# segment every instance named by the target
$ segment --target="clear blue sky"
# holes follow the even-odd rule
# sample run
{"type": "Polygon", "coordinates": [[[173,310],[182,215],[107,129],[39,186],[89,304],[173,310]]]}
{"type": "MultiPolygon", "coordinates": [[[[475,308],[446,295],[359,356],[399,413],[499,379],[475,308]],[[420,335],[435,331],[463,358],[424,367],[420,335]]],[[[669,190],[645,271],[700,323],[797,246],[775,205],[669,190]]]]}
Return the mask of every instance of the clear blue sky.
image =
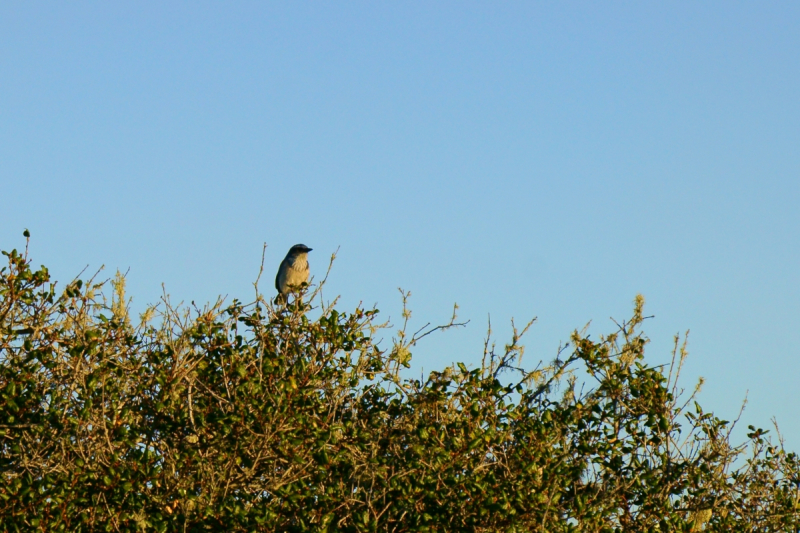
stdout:
{"type": "Polygon", "coordinates": [[[328,291],[342,294],[343,309],[365,300],[397,319],[401,303],[395,288],[411,289],[416,324],[446,319],[453,301],[471,323],[465,330],[434,335],[416,352],[415,369],[432,370],[456,360],[478,363],[488,313],[501,343],[509,337],[508,318],[540,317],[527,342],[526,361],[551,360],[560,341],[591,319],[595,335],[613,328],[608,317],[625,318],[638,291],[648,299],[649,362],[668,362],[672,334],[691,328],[685,386],[701,375],[707,379],[700,403],[726,418],[734,417],[748,388],[750,402],[743,422],[765,426],[776,415],[791,448],[800,449],[798,405],[800,297],[800,4],[796,2],[486,2],[314,3],[218,2],[3,2],[0,11],[0,249],[23,247],[22,229],[31,228],[33,257],[65,282],[84,267],[129,270],[129,292],[138,308],[159,298],[162,282],[174,298],[203,302],[220,294],[249,299],[265,241],[268,285],[287,247],[300,241],[312,247],[312,271],[321,274],[331,252],[342,246],[328,291]]]}

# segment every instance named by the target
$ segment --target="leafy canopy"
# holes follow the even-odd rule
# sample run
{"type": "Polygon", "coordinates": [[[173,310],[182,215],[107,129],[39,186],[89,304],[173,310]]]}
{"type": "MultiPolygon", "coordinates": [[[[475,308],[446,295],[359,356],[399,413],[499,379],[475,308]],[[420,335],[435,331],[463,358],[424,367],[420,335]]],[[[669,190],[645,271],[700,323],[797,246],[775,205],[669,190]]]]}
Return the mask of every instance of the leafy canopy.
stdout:
{"type": "Polygon", "coordinates": [[[753,427],[742,445],[731,444],[731,424],[703,411],[691,396],[682,399],[676,380],[686,353],[676,336],[672,366],[653,368],[644,362],[643,300],[638,296],[632,318],[596,341],[576,331],[552,363],[525,370],[521,365],[523,327],[501,351],[487,340],[482,367],[471,369],[461,363],[431,374],[423,381],[402,377],[417,340],[439,327],[407,334],[408,319],[390,343],[375,340],[384,328],[375,309],[340,310],[324,303],[319,290],[277,308],[257,292],[253,304],[221,303],[190,309],[172,306],[167,298],[132,321],[121,275],[109,283],[76,279],[59,290],[45,267],[33,269],[26,252],[2,252],[9,263],[0,272],[0,531],[516,531],[520,532],[705,531],[795,531],[798,527],[798,459],[753,427]]]}

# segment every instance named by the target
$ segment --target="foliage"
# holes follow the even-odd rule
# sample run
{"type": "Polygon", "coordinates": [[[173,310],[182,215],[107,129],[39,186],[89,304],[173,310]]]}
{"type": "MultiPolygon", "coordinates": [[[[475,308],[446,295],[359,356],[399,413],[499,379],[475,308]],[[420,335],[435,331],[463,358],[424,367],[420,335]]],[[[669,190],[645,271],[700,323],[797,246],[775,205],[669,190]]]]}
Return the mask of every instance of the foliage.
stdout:
{"type": "Polygon", "coordinates": [[[520,368],[522,330],[499,352],[487,339],[481,369],[457,364],[420,380],[402,378],[415,343],[432,329],[406,334],[408,319],[396,338],[384,348],[375,338],[382,328],[375,309],[345,313],[323,303],[319,291],[278,308],[257,294],[254,304],[222,303],[189,310],[171,306],[167,297],[133,324],[124,294],[124,278],[117,276],[109,295],[103,282],[75,280],[59,291],[44,267],[33,270],[25,252],[11,251],[0,276],[0,531],[553,531],[795,531],[798,527],[798,457],[768,440],[763,430],[751,429],[746,443],[731,445],[730,424],[681,397],[675,382],[686,352],[676,340],[673,364],[667,374],[644,363],[642,298],[637,299],[632,319],[597,341],[577,331],[553,363],[527,371],[520,368]]]}

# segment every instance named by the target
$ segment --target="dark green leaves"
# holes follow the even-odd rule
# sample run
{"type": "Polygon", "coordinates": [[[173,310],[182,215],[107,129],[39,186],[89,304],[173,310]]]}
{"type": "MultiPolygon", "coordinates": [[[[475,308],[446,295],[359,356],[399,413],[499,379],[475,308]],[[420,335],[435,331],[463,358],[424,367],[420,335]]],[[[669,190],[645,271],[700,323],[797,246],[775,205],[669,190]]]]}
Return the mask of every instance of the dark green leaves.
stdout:
{"type": "Polygon", "coordinates": [[[564,532],[593,531],[797,531],[798,457],[769,442],[766,431],[751,427],[744,446],[729,443],[730,424],[678,394],[675,378],[645,364],[641,304],[638,298],[632,320],[599,341],[574,333],[570,352],[530,373],[517,368],[520,334],[515,333],[504,354],[488,353],[482,367],[470,369],[462,362],[420,380],[408,380],[398,371],[411,360],[410,342],[383,349],[373,344],[378,310],[325,311],[299,300],[278,309],[265,304],[211,305],[188,314],[165,304],[136,327],[105,303],[101,285],[76,279],[58,297],[45,267],[33,272],[24,254],[3,252],[9,263],[0,274],[0,531],[477,531],[564,532]]]}

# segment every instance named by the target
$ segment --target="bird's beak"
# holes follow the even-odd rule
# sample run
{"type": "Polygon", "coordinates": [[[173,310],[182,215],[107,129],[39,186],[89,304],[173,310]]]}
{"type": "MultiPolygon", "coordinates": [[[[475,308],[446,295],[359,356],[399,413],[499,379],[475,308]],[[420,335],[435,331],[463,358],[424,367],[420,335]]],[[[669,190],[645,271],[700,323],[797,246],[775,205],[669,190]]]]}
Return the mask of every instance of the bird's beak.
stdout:
{"type": "Polygon", "coordinates": [[[313,250],[311,248],[307,248],[306,252],[309,252],[313,250]]]}

